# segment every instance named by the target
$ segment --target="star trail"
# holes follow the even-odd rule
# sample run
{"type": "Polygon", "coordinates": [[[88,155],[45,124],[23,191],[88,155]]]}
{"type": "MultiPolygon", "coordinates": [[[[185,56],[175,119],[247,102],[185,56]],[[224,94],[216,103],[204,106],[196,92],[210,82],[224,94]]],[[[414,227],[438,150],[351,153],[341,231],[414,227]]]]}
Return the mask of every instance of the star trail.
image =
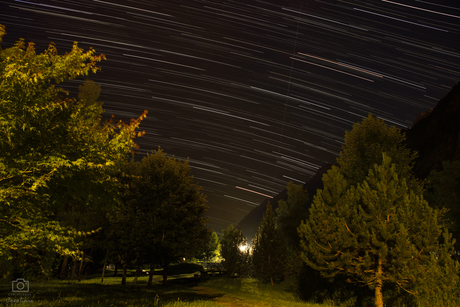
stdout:
{"type": "MultiPolygon", "coordinates": [[[[297,184],[307,182],[323,164],[335,161],[341,149],[345,131],[371,113],[391,124],[401,128],[410,127],[417,115],[433,107],[460,79],[460,2],[453,0],[376,0],[272,1],[226,0],[206,1],[202,0],[78,1],[0,1],[0,23],[7,27],[2,48],[10,47],[19,37],[35,43],[39,53],[53,40],[61,54],[68,51],[75,40],[86,50],[91,47],[108,58],[101,63],[102,71],[89,77],[102,86],[101,99],[107,114],[125,120],[138,117],[145,108],[150,112],[140,127],[147,133],[137,140],[142,156],[160,146],[169,154],[181,159],[189,159],[192,173],[207,195],[209,226],[219,233],[231,223],[236,224],[265,198],[276,196],[290,180],[297,184]]],[[[83,80],[76,80],[62,85],[74,94],[83,80]]]]}

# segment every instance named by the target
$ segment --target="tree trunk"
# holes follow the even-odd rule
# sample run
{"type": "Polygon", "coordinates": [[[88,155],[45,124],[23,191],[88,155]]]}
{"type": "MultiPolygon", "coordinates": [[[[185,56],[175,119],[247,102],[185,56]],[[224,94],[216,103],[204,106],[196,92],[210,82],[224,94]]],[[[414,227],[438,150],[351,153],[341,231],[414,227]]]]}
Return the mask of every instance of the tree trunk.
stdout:
{"type": "Polygon", "coordinates": [[[126,286],[126,271],[128,267],[129,266],[125,263],[123,263],[123,277],[121,279],[121,284],[125,286],[126,286]]]}
{"type": "Polygon", "coordinates": [[[163,286],[165,286],[167,282],[167,272],[169,265],[169,263],[165,262],[163,266],[163,286]]]}
{"type": "Polygon", "coordinates": [[[123,270],[122,283],[120,284],[125,285],[126,285],[126,277],[127,269],[127,265],[125,262],[123,265],[123,270]]]}
{"type": "Polygon", "coordinates": [[[139,274],[140,276],[140,270],[141,272],[140,266],[137,266],[134,280],[134,281],[132,282],[137,283],[138,279],[139,274]]]}
{"type": "Polygon", "coordinates": [[[74,280],[75,276],[76,268],[77,262],[76,264],[76,260],[74,257],[72,267],[71,280],[74,280]]]}
{"type": "Polygon", "coordinates": [[[86,263],[85,266],[83,278],[84,279],[86,280],[88,273],[90,269],[90,264],[88,263],[86,263]]]}
{"type": "Polygon", "coordinates": [[[104,278],[105,270],[107,263],[106,265],[106,260],[103,265],[103,269],[102,274],[101,283],[103,283],[104,278]]]}
{"type": "Polygon", "coordinates": [[[80,264],[78,274],[78,280],[80,283],[81,279],[81,273],[84,261],[84,254],[82,251],[82,259],[80,260],[80,264]]]}
{"type": "Polygon", "coordinates": [[[65,255],[63,261],[60,274],[60,279],[65,279],[67,275],[67,268],[68,260],[69,256],[67,255],[65,255]]]}
{"type": "Polygon", "coordinates": [[[149,278],[148,282],[148,286],[152,286],[153,275],[154,271],[154,263],[151,263],[150,265],[149,278]]]}
{"type": "Polygon", "coordinates": [[[114,276],[115,277],[117,277],[118,267],[118,260],[115,265],[114,276]]]}
{"type": "Polygon", "coordinates": [[[382,261],[383,260],[379,259],[376,277],[375,294],[375,306],[378,307],[383,307],[383,299],[382,288],[383,284],[382,277],[383,273],[382,268],[382,261]]]}

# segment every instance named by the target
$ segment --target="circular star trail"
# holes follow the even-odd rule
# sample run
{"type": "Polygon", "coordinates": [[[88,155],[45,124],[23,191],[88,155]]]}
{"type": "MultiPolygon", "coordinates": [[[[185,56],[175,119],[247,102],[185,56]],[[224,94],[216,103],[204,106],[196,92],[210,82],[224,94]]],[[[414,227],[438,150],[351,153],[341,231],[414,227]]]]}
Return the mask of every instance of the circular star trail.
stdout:
{"type": "MultiPolygon", "coordinates": [[[[0,22],[8,28],[2,47],[9,47],[20,37],[35,42],[39,52],[45,49],[51,40],[55,42],[60,53],[68,51],[75,40],[86,50],[91,46],[108,58],[101,63],[102,71],[89,77],[103,87],[101,97],[106,112],[124,120],[138,117],[145,108],[150,112],[140,127],[147,132],[144,137],[137,139],[142,156],[160,146],[169,154],[181,159],[189,159],[193,176],[207,194],[209,226],[219,233],[231,223],[237,224],[242,217],[268,197],[274,197],[291,180],[297,183],[307,182],[324,163],[334,162],[341,149],[344,133],[370,113],[399,128],[410,127],[417,114],[432,108],[460,79],[460,5],[459,1],[429,0],[257,1],[239,0],[201,1],[197,0],[115,1],[103,0],[83,1],[0,1],[0,22]]],[[[83,80],[77,80],[63,85],[73,92],[83,80]]]]}

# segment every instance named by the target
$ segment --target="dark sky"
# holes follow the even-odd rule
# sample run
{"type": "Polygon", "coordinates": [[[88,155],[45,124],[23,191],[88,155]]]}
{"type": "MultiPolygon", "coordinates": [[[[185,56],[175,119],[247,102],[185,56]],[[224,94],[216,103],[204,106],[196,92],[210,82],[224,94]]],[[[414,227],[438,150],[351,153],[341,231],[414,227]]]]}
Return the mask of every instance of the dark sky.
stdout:
{"type": "MultiPolygon", "coordinates": [[[[341,148],[345,131],[371,113],[400,128],[410,126],[417,115],[434,106],[460,79],[460,1],[456,0],[342,0],[305,1],[195,0],[177,1],[173,0],[113,1],[106,0],[0,1],[0,23],[8,28],[2,47],[8,47],[20,37],[34,41],[40,52],[53,40],[61,53],[69,51],[73,41],[86,50],[91,46],[108,57],[101,63],[102,71],[89,77],[103,86],[101,98],[107,113],[125,120],[139,116],[145,108],[150,112],[140,127],[147,134],[137,140],[143,155],[160,146],[168,153],[182,159],[189,157],[194,177],[204,189],[210,208],[206,214],[211,220],[209,226],[219,233],[231,223],[237,224],[241,218],[268,196],[275,196],[291,179],[296,183],[306,182],[325,162],[334,162],[341,148]]],[[[80,80],[68,85],[71,90],[80,84],[80,80]]]]}

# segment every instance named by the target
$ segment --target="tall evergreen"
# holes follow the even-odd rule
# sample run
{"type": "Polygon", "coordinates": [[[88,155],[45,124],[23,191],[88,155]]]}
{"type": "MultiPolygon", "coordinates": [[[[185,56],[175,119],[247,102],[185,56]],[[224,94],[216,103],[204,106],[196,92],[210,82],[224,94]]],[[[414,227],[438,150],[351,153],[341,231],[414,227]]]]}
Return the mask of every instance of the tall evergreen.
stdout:
{"type": "Polygon", "coordinates": [[[286,253],[286,244],[282,237],[279,229],[277,225],[275,215],[270,204],[268,204],[267,209],[261,222],[260,222],[258,230],[254,237],[252,245],[253,245],[252,258],[254,269],[259,279],[260,279],[266,282],[270,282],[273,287],[274,282],[279,282],[283,280],[285,276],[286,253]]]}
{"type": "Polygon", "coordinates": [[[322,276],[331,277],[341,274],[349,276],[350,280],[366,285],[375,290],[375,305],[383,307],[383,286],[389,282],[414,295],[431,292],[435,289],[442,291],[448,282],[457,283],[458,266],[450,258],[452,244],[449,233],[445,232],[443,245],[438,240],[442,233],[436,210],[431,208],[422,196],[409,188],[405,179],[397,175],[396,164],[391,164],[391,158],[383,154],[383,162],[370,170],[365,180],[355,186],[349,184],[338,167],[334,167],[323,176],[324,189],[318,191],[314,199],[308,220],[299,226],[299,233],[301,237],[302,259],[311,267],[322,272],[322,276]]]}
{"type": "Polygon", "coordinates": [[[459,238],[460,240],[460,161],[449,162],[444,160],[442,164],[443,168],[439,171],[433,170],[428,177],[428,181],[427,188],[424,195],[431,206],[432,206],[446,212],[445,217],[447,223],[454,237],[457,241],[456,245],[458,250],[460,246],[459,238]]]}
{"type": "Polygon", "coordinates": [[[297,185],[290,181],[287,186],[287,192],[288,196],[287,200],[278,200],[278,207],[276,210],[276,218],[279,229],[280,232],[289,247],[293,249],[298,249],[299,243],[299,236],[297,232],[297,229],[303,219],[304,221],[308,216],[307,204],[309,199],[308,191],[303,189],[303,185],[297,185]]]}
{"type": "Polygon", "coordinates": [[[337,161],[340,167],[340,170],[344,177],[350,185],[361,183],[367,176],[369,169],[373,168],[374,164],[380,164],[383,152],[392,157],[392,161],[396,164],[396,170],[398,174],[409,180],[408,183],[410,187],[421,189],[421,185],[413,179],[412,168],[417,153],[405,147],[406,136],[399,128],[392,126],[388,127],[383,120],[376,118],[370,114],[363,121],[354,124],[352,130],[345,132],[345,143],[337,161]]]}

